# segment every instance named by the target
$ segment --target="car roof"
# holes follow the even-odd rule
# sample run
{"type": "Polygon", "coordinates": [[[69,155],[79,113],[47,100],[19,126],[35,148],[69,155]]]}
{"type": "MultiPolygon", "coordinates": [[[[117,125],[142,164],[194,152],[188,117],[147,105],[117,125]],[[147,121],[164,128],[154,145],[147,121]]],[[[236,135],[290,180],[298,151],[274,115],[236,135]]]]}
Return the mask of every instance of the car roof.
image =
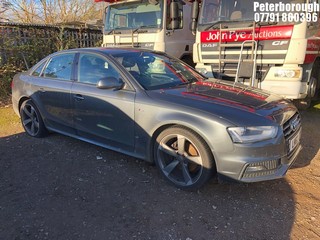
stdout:
{"type": "Polygon", "coordinates": [[[119,47],[114,48],[100,47],[94,47],[90,48],[78,48],[66,50],[63,50],[56,53],[59,53],[76,51],[79,52],[99,52],[101,53],[113,55],[114,54],[118,54],[132,52],[155,52],[159,53],[157,51],[153,51],[149,49],[135,48],[117,48],[119,47]]]}

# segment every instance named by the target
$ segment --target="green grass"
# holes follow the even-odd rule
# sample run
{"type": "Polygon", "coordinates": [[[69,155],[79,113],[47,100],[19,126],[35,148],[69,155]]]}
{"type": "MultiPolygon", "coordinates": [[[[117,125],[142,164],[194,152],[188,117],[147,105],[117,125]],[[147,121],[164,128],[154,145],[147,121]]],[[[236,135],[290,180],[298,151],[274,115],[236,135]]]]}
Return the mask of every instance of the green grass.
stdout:
{"type": "Polygon", "coordinates": [[[20,121],[19,117],[15,114],[11,106],[10,107],[6,107],[0,108],[0,129],[4,129],[9,127],[10,125],[15,124],[20,122],[20,121]]]}
{"type": "Polygon", "coordinates": [[[319,110],[320,110],[320,102],[316,103],[313,107],[314,109],[319,110]]]}
{"type": "Polygon", "coordinates": [[[312,102],[311,106],[309,110],[310,111],[318,111],[316,112],[320,111],[320,100],[318,100],[313,102],[312,102]]]}

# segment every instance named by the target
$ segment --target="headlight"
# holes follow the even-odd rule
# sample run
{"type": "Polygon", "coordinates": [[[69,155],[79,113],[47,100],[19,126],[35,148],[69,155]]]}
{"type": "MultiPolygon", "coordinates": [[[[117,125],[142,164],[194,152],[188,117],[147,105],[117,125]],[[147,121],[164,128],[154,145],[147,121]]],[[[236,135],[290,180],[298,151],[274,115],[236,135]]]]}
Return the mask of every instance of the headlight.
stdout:
{"type": "Polygon", "coordinates": [[[275,137],[276,137],[278,131],[278,127],[274,126],[259,126],[255,127],[230,127],[227,129],[234,143],[245,143],[256,142],[274,138],[275,137]]]}
{"type": "Polygon", "coordinates": [[[205,75],[209,72],[204,68],[198,68],[197,71],[204,75],[205,75]]]}
{"type": "Polygon", "coordinates": [[[274,77],[285,78],[297,78],[299,77],[301,72],[300,70],[286,69],[277,69],[274,73],[274,77]]]}

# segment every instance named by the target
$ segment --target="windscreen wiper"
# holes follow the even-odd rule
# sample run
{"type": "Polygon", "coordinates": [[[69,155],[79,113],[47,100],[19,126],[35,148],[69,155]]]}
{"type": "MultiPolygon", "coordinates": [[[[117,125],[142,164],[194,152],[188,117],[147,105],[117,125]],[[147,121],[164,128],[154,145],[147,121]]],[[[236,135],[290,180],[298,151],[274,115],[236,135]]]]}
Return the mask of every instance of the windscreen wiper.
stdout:
{"type": "MultiPolygon", "coordinates": [[[[157,27],[157,25],[143,25],[138,27],[134,29],[132,29],[133,34],[134,33],[137,32],[140,33],[138,31],[144,28],[150,28],[157,27]]],[[[147,31],[146,29],[145,31],[147,31]]]]}
{"type": "MultiPolygon", "coordinates": [[[[116,32],[114,31],[119,30],[123,28],[115,28],[106,33],[106,35],[115,34],[116,32]]],[[[117,33],[118,33],[118,32],[117,31],[117,33]]]]}
{"type": "Polygon", "coordinates": [[[276,21],[272,22],[270,21],[268,22],[256,22],[256,25],[261,26],[267,26],[276,25],[279,23],[276,21]]]}
{"type": "Polygon", "coordinates": [[[225,20],[221,20],[219,21],[218,21],[212,24],[206,28],[205,27],[205,31],[209,30],[210,29],[218,29],[221,27],[216,26],[222,23],[237,22],[241,22],[239,21],[235,21],[225,20]]]}
{"type": "MultiPolygon", "coordinates": [[[[206,28],[205,29],[204,31],[206,31],[210,29],[218,29],[221,27],[219,26],[220,27],[216,26],[222,23],[228,24],[235,23],[241,23],[246,22],[251,20],[245,19],[247,20],[243,20],[239,19],[241,20],[224,20],[218,21],[214,23],[206,28]]],[[[227,26],[224,26],[224,28],[227,28],[227,26]]]]}

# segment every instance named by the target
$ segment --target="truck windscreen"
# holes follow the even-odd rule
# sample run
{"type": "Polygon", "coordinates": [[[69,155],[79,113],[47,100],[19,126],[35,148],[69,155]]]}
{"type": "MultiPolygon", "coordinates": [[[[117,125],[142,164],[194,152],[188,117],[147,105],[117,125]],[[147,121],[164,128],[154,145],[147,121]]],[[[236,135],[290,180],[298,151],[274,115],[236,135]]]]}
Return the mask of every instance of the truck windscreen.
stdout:
{"type": "Polygon", "coordinates": [[[283,19],[283,13],[285,12],[287,17],[289,12],[292,12],[292,4],[299,4],[298,8],[306,1],[302,0],[282,0],[279,4],[279,0],[269,0],[265,5],[266,1],[262,1],[256,0],[257,1],[247,0],[203,0],[199,20],[199,26],[209,26],[216,23],[218,26],[220,22],[226,25],[231,22],[247,22],[245,21],[266,22],[276,24],[279,22],[286,22],[289,20],[283,19]],[[287,4],[289,4],[291,8],[290,10],[286,9],[287,4]],[[280,7],[280,3],[282,4],[280,7]]]}
{"type": "Polygon", "coordinates": [[[105,31],[110,31],[122,29],[131,29],[154,28],[162,28],[163,5],[161,0],[157,5],[150,3],[147,1],[137,1],[135,2],[127,2],[110,5],[107,9],[106,17],[105,22],[105,31]]]}

